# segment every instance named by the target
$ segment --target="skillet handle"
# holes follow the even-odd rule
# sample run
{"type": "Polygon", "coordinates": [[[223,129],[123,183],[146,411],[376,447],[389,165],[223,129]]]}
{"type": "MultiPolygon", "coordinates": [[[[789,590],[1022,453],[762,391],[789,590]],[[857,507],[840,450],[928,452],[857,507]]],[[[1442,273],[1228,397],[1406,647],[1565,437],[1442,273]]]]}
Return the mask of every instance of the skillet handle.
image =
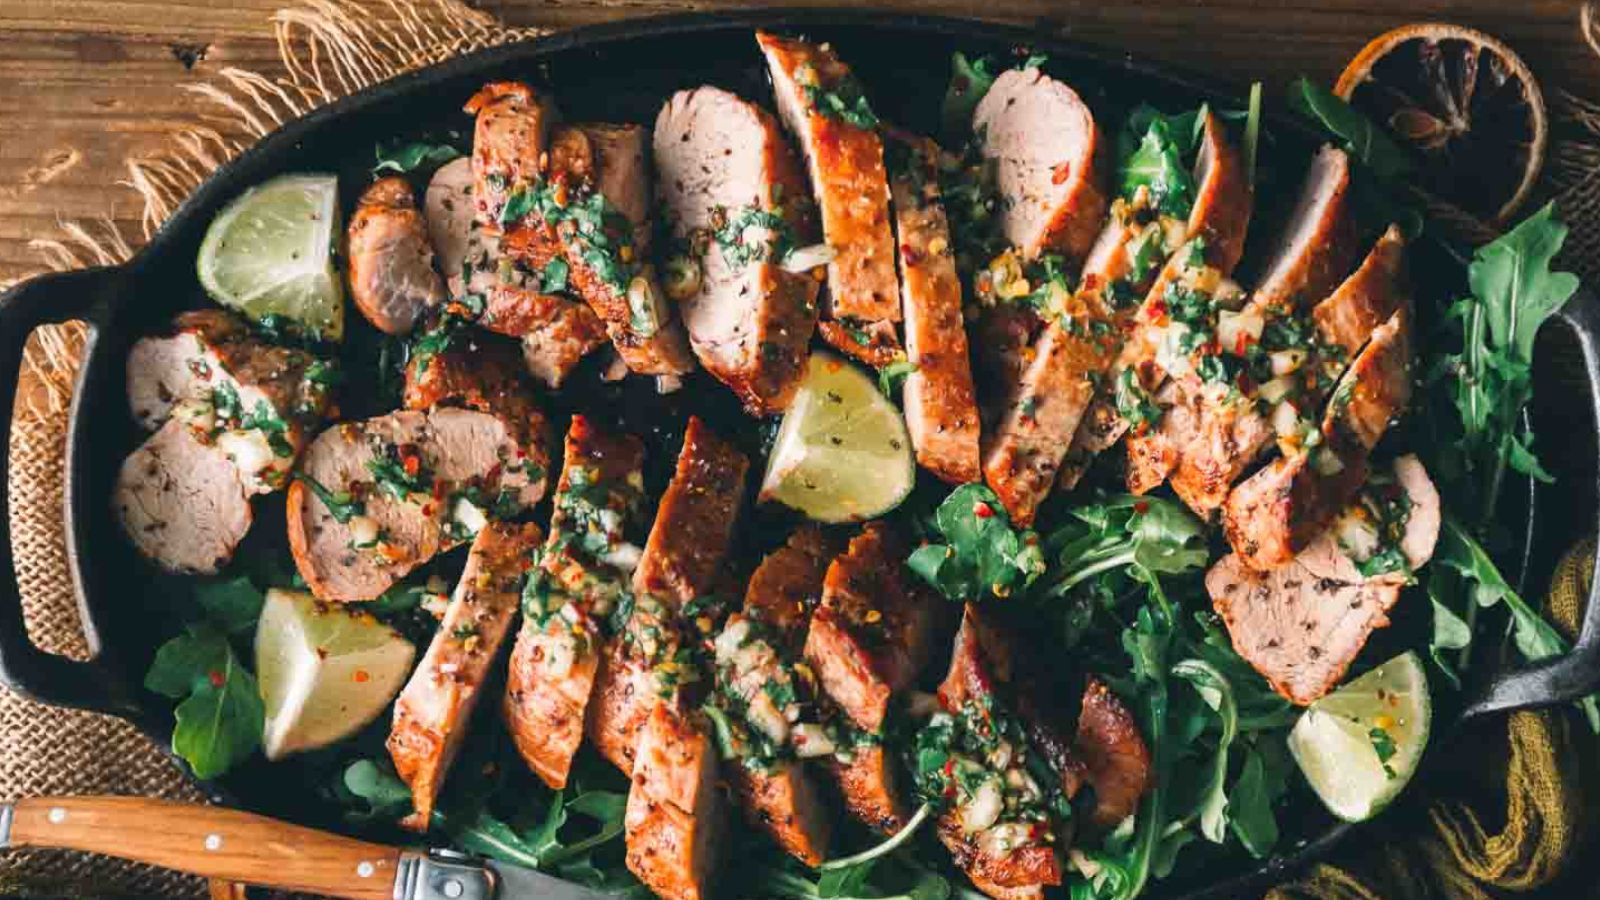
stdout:
{"type": "MultiPolygon", "coordinates": [[[[1565,654],[1496,676],[1485,689],[1463,712],[1463,718],[1524,709],[1546,707],[1574,701],[1600,691],[1600,578],[1596,578],[1591,588],[1579,634],[1572,650],[1565,654]]],[[[1558,314],[1575,332],[1581,349],[1587,380],[1591,386],[1600,386],[1600,298],[1581,287],[1558,314]]],[[[1595,421],[1600,424],[1600,389],[1591,389],[1590,402],[1595,421]]]]}
{"type": "MultiPolygon", "coordinates": [[[[120,688],[122,681],[99,660],[77,661],[39,649],[27,636],[11,538],[12,500],[9,490],[10,453],[9,436],[26,341],[37,326],[79,319],[96,322],[127,271],[117,266],[42,275],[18,285],[0,297],[0,681],[18,693],[43,703],[109,712],[128,712],[134,709],[129,692],[120,688]]],[[[98,655],[99,643],[95,628],[85,612],[85,632],[92,651],[98,655]]],[[[85,358],[85,372],[97,335],[92,326],[85,358]]]]}

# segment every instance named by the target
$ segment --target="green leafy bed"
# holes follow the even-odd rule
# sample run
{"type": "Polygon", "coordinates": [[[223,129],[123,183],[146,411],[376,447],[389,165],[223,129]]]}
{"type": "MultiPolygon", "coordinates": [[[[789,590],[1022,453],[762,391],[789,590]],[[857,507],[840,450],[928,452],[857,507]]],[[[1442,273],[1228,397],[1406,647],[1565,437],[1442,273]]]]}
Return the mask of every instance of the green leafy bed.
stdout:
{"type": "MultiPolygon", "coordinates": [[[[1136,715],[1151,752],[1155,786],[1121,827],[1074,847],[1069,888],[1073,898],[1130,898],[1174,871],[1226,857],[1265,857],[1281,845],[1280,818],[1297,819],[1307,801],[1284,741],[1299,713],[1237,656],[1207,600],[1200,579],[1219,542],[1179,504],[1161,497],[1091,496],[1056,512],[1042,533],[1014,528],[988,487],[967,484],[905,515],[926,540],[908,559],[907,568],[954,602],[1006,603],[1027,611],[1068,655],[1101,675],[1136,715]]],[[[1422,455],[1448,504],[1438,548],[1408,603],[1428,602],[1433,625],[1428,647],[1436,684],[1456,687],[1468,667],[1499,664],[1507,654],[1530,662],[1564,652],[1568,643],[1512,587],[1493,559],[1510,541],[1494,519],[1508,477],[1548,480],[1523,413],[1531,401],[1534,335],[1577,288],[1574,276],[1551,269],[1567,231],[1548,206],[1475,255],[1468,270],[1469,294],[1423,316],[1431,329],[1420,338],[1422,389],[1398,440],[1422,455]]],[[[522,767],[495,715],[480,715],[432,823],[434,835],[463,849],[538,868],[605,891],[642,892],[620,861],[627,780],[584,750],[569,788],[552,793],[522,767]]],[[[217,777],[254,754],[261,741],[263,709],[245,654],[266,587],[301,585],[287,566],[265,571],[258,567],[196,585],[187,630],[161,648],[147,676],[146,687],[177,702],[173,748],[201,778],[217,777]]],[[[811,898],[979,896],[949,869],[928,832],[926,806],[913,825],[887,842],[848,829],[835,850],[869,849],[812,871],[742,830],[735,832],[729,895],[811,898]]],[[[301,762],[315,777],[317,796],[352,825],[381,835],[410,809],[410,797],[382,753],[383,721],[355,738],[301,762]]],[[[1196,114],[1163,115],[1145,107],[1133,113],[1121,138],[1121,192],[1148,189],[1164,212],[1182,216],[1195,189],[1184,161],[1193,146],[1196,114]]],[[[1410,167],[1405,153],[1330,93],[1301,79],[1291,89],[1290,105],[1345,144],[1360,167],[1369,210],[1420,228],[1420,220],[1390,198],[1410,167]]],[[[943,111],[946,130],[958,130],[995,76],[993,61],[958,56],[943,111]]],[[[433,621],[419,609],[422,575],[365,607],[425,642],[433,621]]],[[[959,244],[981,253],[994,208],[957,185],[948,193],[959,244]]],[[[407,172],[454,158],[451,147],[412,143],[381,154],[374,171],[407,172]]],[[[1242,119],[1252,160],[1259,126],[1259,91],[1242,119]]],[[[1591,727],[1600,730],[1600,711],[1591,697],[1580,705],[1591,727]]],[[[864,118],[865,100],[840,106],[864,118]]]]}

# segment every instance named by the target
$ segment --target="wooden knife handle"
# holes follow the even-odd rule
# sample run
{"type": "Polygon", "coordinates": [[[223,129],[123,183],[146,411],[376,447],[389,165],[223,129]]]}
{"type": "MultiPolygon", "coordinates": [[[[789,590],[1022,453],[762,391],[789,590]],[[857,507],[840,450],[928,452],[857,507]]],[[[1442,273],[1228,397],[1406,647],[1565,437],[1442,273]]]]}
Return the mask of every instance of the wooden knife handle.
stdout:
{"type": "Polygon", "coordinates": [[[0,846],[32,846],[95,852],[200,875],[293,891],[303,891],[356,900],[392,900],[401,850],[311,829],[236,810],[134,797],[64,797],[25,799],[12,805],[9,842],[0,841],[0,846]]]}

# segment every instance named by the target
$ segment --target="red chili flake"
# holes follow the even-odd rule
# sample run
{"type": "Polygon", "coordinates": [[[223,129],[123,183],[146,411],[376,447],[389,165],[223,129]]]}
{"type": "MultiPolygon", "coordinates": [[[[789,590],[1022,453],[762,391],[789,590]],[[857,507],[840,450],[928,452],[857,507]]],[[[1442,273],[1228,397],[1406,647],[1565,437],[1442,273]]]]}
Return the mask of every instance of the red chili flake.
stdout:
{"type": "Polygon", "coordinates": [[[1135,501],[1133,508],[1136,513],[1141,514],[1148,512],[1149,508],[1149,502],[1144,500],[1135,501]]]}
{"type": "Polygon", "coordinates": [[[225,683],[225,675],[219,670],[213,669],[207,672],[207,677],[213,688],[221,689],[225,683]]]}
{"type": "Polygon", "coordinates": [[[422,514],[425,516],[432,516],[434,508],[432,504],[427,504],[422,507],[422,514]]]}
{"type": "Polygon", "coordinates": [[[1066,182],[1071,176],[1072,170],[1071,163],[1066,161],[1056,164],[1052,169],[1052,176],[1051,180],[1053,185],[1060,185],[1066,182]]]}
{"type": "Polygon", "coordinates": [[[994,517],[994,511],[990,505],[983,501],[979,501],[974,504],[973,512],[975,516],[981,519],[988,519],[994,517]]]}
{"type": "Polygon", "coordinates": [[[1087,273],[1082,276],[1081,287],[1086,290],[1096,290],[1100,288],[1101,284],[1101,279],[1098,273],[1087,273]]]}
{"type": "Polygon", "coordinates": [[[409,455],[403,458],[402,466],[408,476],[414,477],[420,472],[421,466],[421,461],[416,455],[409,455]]]}
{"type": "Polygon", "coordinates": [[[1249,345],[1253,339],[1248,333],[1241,332],[1237,337],[1235,342],[1235,346],[1233,351],[1234,355],[1242,357],[1246,354],[1249,345]]]}
{"type": "Polygon", "coordinates": [[[921,259],[921,254],[912,246],[908,243],[902,243],[899,248],[902,257],[907,265],[916,265],[920,263],[921,259]]]}
{"type": "Polygon", "coordinates": [[[1166,303],[1164,299],[1157,298],[1149,306],[1147,312],[1147,318],[1153,322],[1158,322],[1165,319],[1168,312],[1166,303]]]}
{"type": "Polygon", "coordinates": [[[365,669],[358,669],[353,674],[353,680],[357,683],[365,683],[370,680],[370,675],[365,669]]]}

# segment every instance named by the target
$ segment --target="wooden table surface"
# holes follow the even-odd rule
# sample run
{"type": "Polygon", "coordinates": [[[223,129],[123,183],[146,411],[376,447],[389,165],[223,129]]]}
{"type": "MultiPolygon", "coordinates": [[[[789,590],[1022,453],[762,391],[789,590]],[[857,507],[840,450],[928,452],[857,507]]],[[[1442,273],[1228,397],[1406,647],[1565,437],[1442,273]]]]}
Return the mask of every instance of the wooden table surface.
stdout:
{"type": "MultiPolygon", "coordinates": [[[[136,236],[139,210],[134,193],[118,184],[126,156],[157,150],[168,130],[209,111],[207,101],[180,88],[231,64],[274,73],[279,67],[269,16],[294,0],[0,0],[0,284],[42,267],[28,240],[53,236],[60,221],[111,216],[136,236]]],[[[1479,27],[1504,38],[1528,60],[1549,92],[1559,88],[1600,96],[1600,62],[1579,36],[1579,0],[1012,0],[1002,4],[956,0],[876,0],[883,7],[1007,20],[1054,29],[1087,42],[1123,48],[1241,81],[1264,79],[1270,96],[1296,73],[1329,80],[1369,37],[1398,23],[1443,18],[1479,27]]],[[[759,6],[752,0],[712,2],[689,0],[478,0],[474,4],[518,25],[568,26],[630,16],[697,9],[759,6]]],[[[835,7],[853,6],[848,0],[830,0],[835,7]]],[[[365,0],[376,9],[386,0],[365,0]]]]}

